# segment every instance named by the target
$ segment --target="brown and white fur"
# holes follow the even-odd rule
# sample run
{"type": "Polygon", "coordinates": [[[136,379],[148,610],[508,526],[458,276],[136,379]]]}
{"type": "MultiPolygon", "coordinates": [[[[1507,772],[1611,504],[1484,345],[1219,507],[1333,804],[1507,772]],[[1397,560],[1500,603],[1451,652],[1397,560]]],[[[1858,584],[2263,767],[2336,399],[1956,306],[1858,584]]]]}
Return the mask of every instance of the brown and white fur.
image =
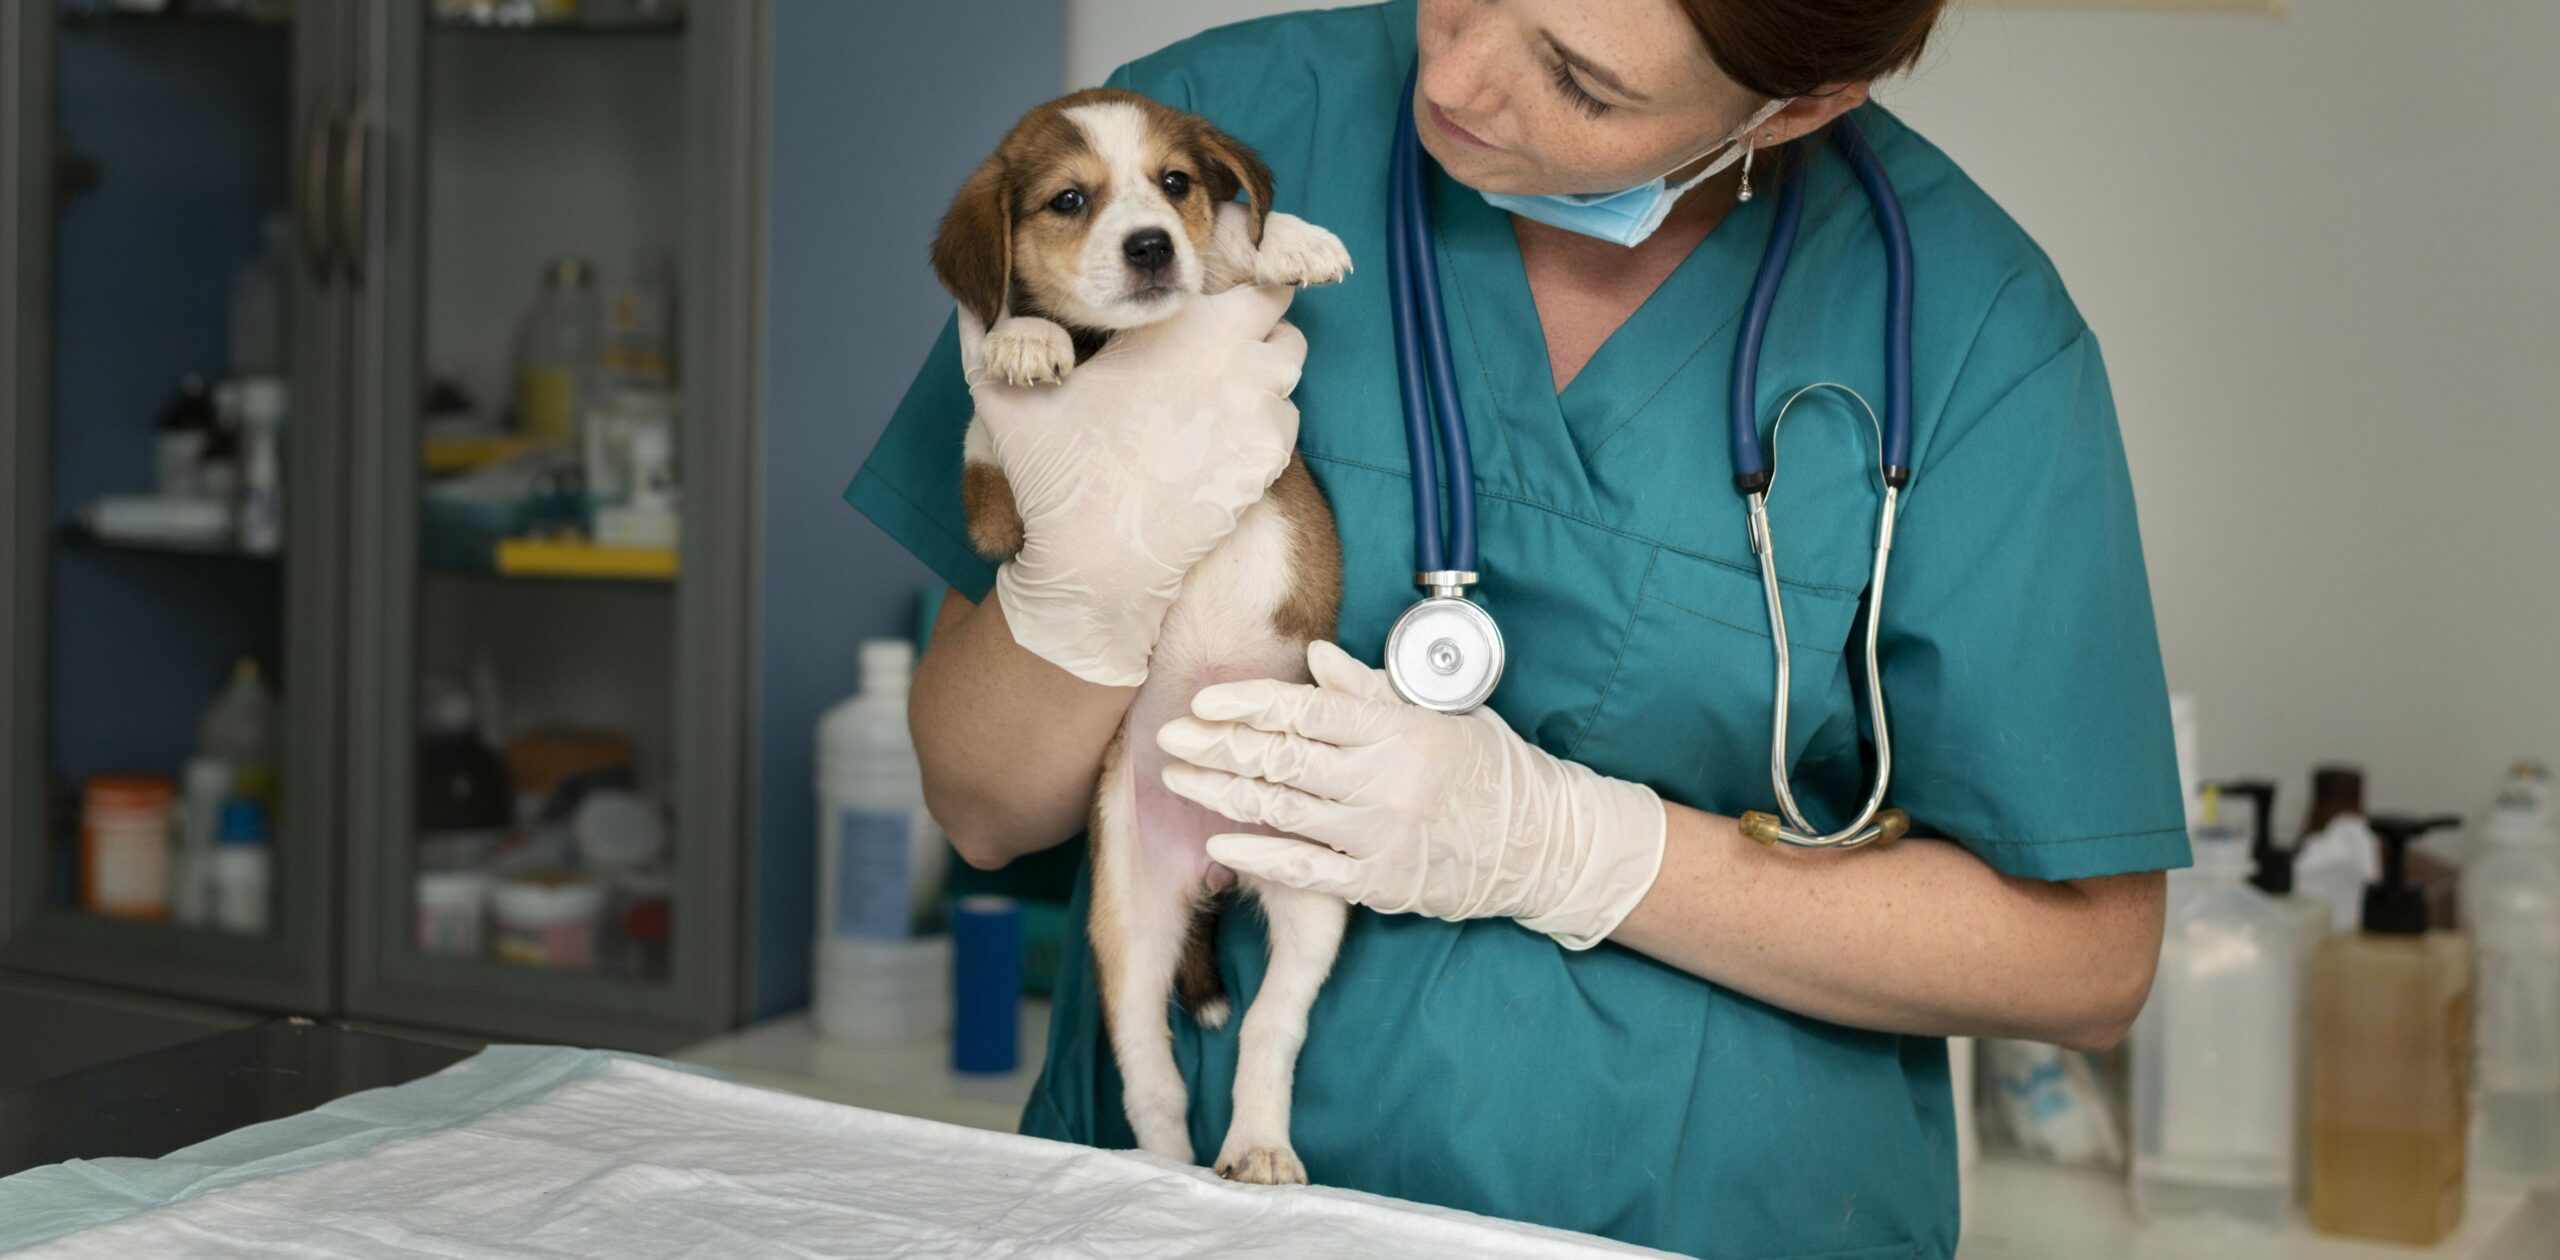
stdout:
{"type": "MultiPolygon", "coordinates": [[[[1127,1115],[1142,1149],[1190,1163],[1187,1093],[1172,1052],[1167,996],[1174,993],[1202,1027],[1220,1028],[1231,1013],[1212,945],[1219,903],[1231,884],[1256,897],[1267,920],[1270,962],[1241,1028],[1231,1124],[1214,1167],[1234,1181],[1295,1184],[1307,1178],[1288,1136],[1293,1080],[1310,1008],[1334,961],[1348,910],[1341,900],[1237,876],[1207,858],[1207,837],[1247,829],[1167,791],[1155,732],[1210,684],[1259,676],[1306,682],[1305,645],[1334,634],[1342,569],[1334,518],[1301,457],[1293,453],[1284,472],[1228,538],[1194,567],[1166,617],[1144,681],[1106,751],[1090,822],[1093,880],[1089,925],[1106,1028],[1122,1074],[1127,1115]]],[[[986,324],[986,368],[1017,386],[1060,381],[1112,334],[1167,317],[1192,296],[1244,283],[1312,285],[1337,281],[1351,269],[1347,252],[1334,235],[1271,208],[1271,175],[1257,155],[1207,122],[1122,90],[1079,91],[1031,111],[963,186],[943,222],[931,256],[941,281],[986,324]]],[[[973,417],[964,442],[963,494],[972,544],[999,560],[1020,550],[1023,525],[986,433],[973,417]]]]}

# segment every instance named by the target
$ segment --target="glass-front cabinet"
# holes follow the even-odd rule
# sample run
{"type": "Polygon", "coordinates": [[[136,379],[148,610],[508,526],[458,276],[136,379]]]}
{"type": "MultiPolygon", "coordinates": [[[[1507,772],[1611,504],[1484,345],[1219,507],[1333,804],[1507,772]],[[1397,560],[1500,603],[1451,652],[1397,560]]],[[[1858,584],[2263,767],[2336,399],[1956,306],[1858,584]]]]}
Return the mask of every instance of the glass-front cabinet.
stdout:
{"type": "Polygon", "coordinates": [[[0,384],[8,457],[0,553],[9,761],[0,793],[8,843],[0,963],[289,1010],[326,1004],[337,921],[339,639],[331,628],[342,574],[335,467],[348,403],[338,332],[346,310],[325,272],[331,208],[322,183],[343,139],[327,122],[346,90],[348,31],[334,5],[263,0],[189,7],[43,1],[0,8],[0,170],[13,172],[0,222],[9,309],[0,313],[0,384]]]}
{"type": "Polygon", "coordinates": [[[367,341],[368,439],[357,453],[360,546],[381,564],[356,580],[356,809],[372,841],[353,856],[349,1005],[359,1013],[642,1044],[655,1030],[716,1023],[734,1002],[744,569],[738,561],[749,429],[737,286],[751,190],[740,5],[638,0],[518,3],[394,0],[359,40],[387,68],[379,98],[385,154],[371,218],[389,296],[367,341]]]}
{"type": "Polygon", "coordinates": [[[47,0],[8,8],[8,142],[45,157],[49,188],[13,187],[3,231],[21,295],[0,338],[8,368],[9,886],[0,963],[255,1004],[536,1038],[652,1047],[726,1025],[736,1014],[748,505],[757,141],[751,70],[762,5],[672,0],[47,0]]]}

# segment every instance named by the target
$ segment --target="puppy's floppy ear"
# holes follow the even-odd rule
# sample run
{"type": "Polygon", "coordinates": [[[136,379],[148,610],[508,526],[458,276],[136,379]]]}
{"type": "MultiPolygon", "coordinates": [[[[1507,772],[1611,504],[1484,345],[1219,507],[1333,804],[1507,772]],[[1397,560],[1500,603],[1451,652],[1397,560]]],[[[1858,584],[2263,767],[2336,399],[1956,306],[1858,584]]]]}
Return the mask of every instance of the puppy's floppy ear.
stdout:
{"type": "Polygon", "coordinates": [[[943,286],[990,328],[1003,316],[1009,282],[1013,229],[1012,182],[1002,153],[988,158],[962,185],[941,222],[931,253],[931,264],[943,286]]]}
{"type": "Polygon", "coordinates": [[[1189,145],[1200,167],[1199,178],[1213,199],[1222,203],[1232,199],[1241,189],[1251,200],[1251,238],[1258,246],[1271,206],[1273,183],[1270,170],[1257,153],[1213,124],[1194,118],[1189,145]]]}

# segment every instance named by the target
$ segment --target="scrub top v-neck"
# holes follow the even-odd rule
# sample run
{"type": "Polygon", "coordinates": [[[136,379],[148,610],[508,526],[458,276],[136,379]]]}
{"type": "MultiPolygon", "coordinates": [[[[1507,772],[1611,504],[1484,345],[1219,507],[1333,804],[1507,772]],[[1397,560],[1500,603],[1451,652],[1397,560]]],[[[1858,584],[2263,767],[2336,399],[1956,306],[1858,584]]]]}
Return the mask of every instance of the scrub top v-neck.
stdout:
{"type": "MultiPolygon", "coordinates": [[[[1576,954],[1508,921],[1451,922],[1357,911],[1311,1019],[1294,1095],[1293,1139],[1314,1181],[1591,1232],[1690,1254],[1742,1257],[1949,1255],[1958,1234],[1951,1109],[1943,1041],[1835,1026],[1783,1010],[1609,944],[1576,954]]],[[[1897,746],[1893,799],[1930,843],[1956,843],[2013,877],[2075,879],[2184,865],[2187,844],[2130,482],[2099,348],[2043,254],[1952,162],[1880,106],[1858,118],[1906,203],[1919,268],[1914,353],[1915,480],[1903,508],[1881,645],[1897,746]]],[[[1722,433],[1736,328],[1775,198],[1737,206],[1558,393],[1508,216],[1435,173],[1437,257],[1476,463],[1483,602],[1503,626],[1512,660],[1489,706],[1539,747],[1719,815],[1767,807],[1771,647],[1722,433]]],[[[1345,284],[1299,294],[1289,316],[1308,336],[1299,444],[1336,514],[1346,559],[1339,642],[1370,663],[1413,592],[1410,497],[1385,288],[1386,144],[1414,44],[1414,4],[1287,14],[1212,31],[1119,70],[1111,82],[1206,116],[1260,152],[1275,172],[1276,205],[1341,235],[1357,268],[1345,284]]],[[[1865,421],[1826,396],[1807,400],[1788,424],[1773,501],[1795,665],[1787,750],[1807,812],[1822,825],[1856,803],[1866,771],[1861,687],[1845,651],[1859,616],[1877,489],[1865,421]]],[[[1883,260],[1864,197],[1837,158],[1823,152],[1792,177],[1810,180],[1805,226],[1767,337],[1761,417],[1800,384],[1833,379],[1881,399],[1883,260]]],[[[994,570],[968,548],[957,480],[969,402],[948,326],[845,497],[964,596],[985,598],[994,570]]],[[[1023,1122],[1025,1132],[1105,1146],[1132,1146],[1080,933],[1064,950],[1045,1068],[1023,1122]]],[[[1214,1153],[1229,1119],[1237,1035],[1175,1021],[1177,1057],[1191,1090],[1194,1149],[1214,1153]]],[[[1226,914],[1218,947],[1229,990],[1248,1008],[1265,958],[1257,916],[1226,914]]]]}

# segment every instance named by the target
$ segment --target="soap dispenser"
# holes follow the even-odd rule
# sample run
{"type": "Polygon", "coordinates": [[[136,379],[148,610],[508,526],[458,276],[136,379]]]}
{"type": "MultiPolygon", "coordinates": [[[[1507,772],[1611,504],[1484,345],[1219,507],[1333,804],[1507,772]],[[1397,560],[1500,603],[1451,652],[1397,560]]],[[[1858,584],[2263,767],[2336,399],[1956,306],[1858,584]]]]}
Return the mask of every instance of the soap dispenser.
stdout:
{"type": "Polygon", "coordinates": [[[2249,833],[2221,817],[2218,792],[2204,788],[2204,822],[2193,831],[2194,872],[2172,883],[2156,979],[2132,1035],[2132,1207],[2145,1222],[2212,1217],[2259,1230],[2279,1229],[2294,1204],[2300,964],[2295,957],[2298,937],[2288,912],[2248,883],[2251,865],[2249,833]]]}
{"type": "Polygon", "coordinates": [[[2470,1022],[2469,951],[2458,933],[2429,931],[2425,897],[2408,879],[2407,845],[2427,832],[2460,824],[2457,817],[2414,818],[2379,816],[2367,820],[2383,847],[2381,877],[2365,891],[2359,932],[2332,936],[2321,947],[2317,973],[2310,1220],[2321,1231],[2428,1247],[2459,1226],[2465,1194],[2470,1022]]]}
{"type": "Polygon", "coordinates": [[[2275,783],[2264,780],[2230,780],[2216,785],[2221,795],[2246,800],[2251,811],[2251,885],[2267,896],[2284,915],[2294,937],[2297,967],[2293,1079],[2296,1093],[2293,1115],[2295,1202],[2307,1202],[2310,1164],[2310,1090],[2313,1037],[2312,1019],[2319,949],[2331,932],[2331,909],[2327,901],[2297,894],[2294,877],[2295,850],[2277,844],[2273,838],[2275,783]]]}

